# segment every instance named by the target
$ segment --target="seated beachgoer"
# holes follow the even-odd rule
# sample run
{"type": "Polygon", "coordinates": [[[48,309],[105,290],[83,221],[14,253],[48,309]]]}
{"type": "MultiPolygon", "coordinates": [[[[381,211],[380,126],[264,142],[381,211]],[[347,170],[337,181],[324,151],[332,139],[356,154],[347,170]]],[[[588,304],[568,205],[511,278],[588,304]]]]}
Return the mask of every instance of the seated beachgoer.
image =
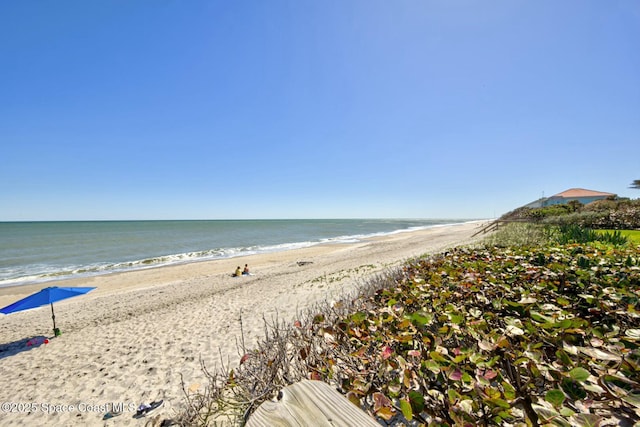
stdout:
{"type": "Polygon", "coordinates": [[[242,275],[250,275],[249,268],[248,269],[248,264],[245,264],[244,270],[242,271],[242,275]]]}
{"type": "Polygon", "coordinates": [[[242,271],[240,266],[238,266],[235,272],[232,276],[234,277],[238,277],[242,275],[242,271]]]}

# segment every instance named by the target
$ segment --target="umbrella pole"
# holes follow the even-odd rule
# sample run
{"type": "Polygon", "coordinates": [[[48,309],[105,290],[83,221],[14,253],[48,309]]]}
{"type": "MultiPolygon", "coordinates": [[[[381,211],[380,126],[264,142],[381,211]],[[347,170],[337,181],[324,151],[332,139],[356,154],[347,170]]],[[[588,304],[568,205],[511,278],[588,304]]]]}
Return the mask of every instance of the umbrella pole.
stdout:
{"type": "Polygon", "coordinates": [[[55,316],[52,303],[50,303],[51,307],[52,314],[53,326],[54,336],[59,336],[60,334],[60,332],[58,328],[56,328],[55,320],[55,316]]]}

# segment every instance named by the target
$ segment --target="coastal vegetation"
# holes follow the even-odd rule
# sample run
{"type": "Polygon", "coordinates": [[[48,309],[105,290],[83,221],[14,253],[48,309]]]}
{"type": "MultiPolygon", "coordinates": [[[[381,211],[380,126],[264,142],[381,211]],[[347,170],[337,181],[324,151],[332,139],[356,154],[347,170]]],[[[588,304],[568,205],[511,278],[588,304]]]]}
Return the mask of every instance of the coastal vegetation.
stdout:
{"type": "Polygon", "coordinates": [[[566,204],[535,208],[519,208],[502,216],[499,220],[512,222],[517,221],[531,223],[554,225],[576,225],[589,228],[598,229],[631,230],[640,228],[640,199],[606,199],[584,205],[577,201],[573,201],[566,204]]]}
{"type": "Polygon", "coordinates": [[[334,304],[325,303],[299,315],[293,323],[265,318],[265,338],[252,350],[240,343],[241,363],[233,368],[225,365],[213,372],[202,366],[210,381],[205,390],[185,391],[187,407],[178,420],[185,425],[216,425],[219,421],[241,426],[263,401],[276,398],[283,387],[306,378],[327,382],[383,425],[404,426],[467,426],[484,425],[569,426],[640,425],[640,249],[637,232],[621,231],[621,227],[638,228],[639,201],[604,201],[611,211],[591,206],[547,209],[531,212],[517,211],[518,218],[490,235],[482,244],[415,259],[362,285],[358,292],[334,304]],[[585,225],[588,217],[589,225],[604,224],[609,230],[595,230],[585,225]]]}

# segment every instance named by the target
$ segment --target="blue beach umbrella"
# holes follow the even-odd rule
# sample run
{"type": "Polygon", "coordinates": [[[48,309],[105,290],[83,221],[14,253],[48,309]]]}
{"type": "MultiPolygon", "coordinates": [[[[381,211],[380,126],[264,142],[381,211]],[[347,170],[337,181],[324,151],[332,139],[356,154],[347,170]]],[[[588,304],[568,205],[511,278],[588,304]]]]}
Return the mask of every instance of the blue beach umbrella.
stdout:
{"type": "Polygon", "coordinates": [[[20,311],[39,307],[47,304],[51,305],[54,335],[59,336],[60,332],[55,323],[55,315],[53,309],[53,303],[62,300],[82,295],[92,291],[96,287],[48,287],[36,293],[26,297],[5,307],[0,309],[0,313],[8,314],[20,311]]]}

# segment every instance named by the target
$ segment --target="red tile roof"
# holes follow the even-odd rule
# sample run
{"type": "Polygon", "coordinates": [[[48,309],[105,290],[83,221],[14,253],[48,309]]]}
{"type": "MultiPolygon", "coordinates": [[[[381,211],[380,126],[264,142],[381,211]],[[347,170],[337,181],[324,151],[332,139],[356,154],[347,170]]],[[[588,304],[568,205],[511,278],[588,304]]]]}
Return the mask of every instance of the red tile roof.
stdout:
{"type": "Polygon", "coordinates": [[[572,188],[552,196],[554,198],[569,198],[592,197],[596,197],[600,196],[603,197],[616,196],[612,193],[602,192],[584,189],[578,188],[572,188]]]}

